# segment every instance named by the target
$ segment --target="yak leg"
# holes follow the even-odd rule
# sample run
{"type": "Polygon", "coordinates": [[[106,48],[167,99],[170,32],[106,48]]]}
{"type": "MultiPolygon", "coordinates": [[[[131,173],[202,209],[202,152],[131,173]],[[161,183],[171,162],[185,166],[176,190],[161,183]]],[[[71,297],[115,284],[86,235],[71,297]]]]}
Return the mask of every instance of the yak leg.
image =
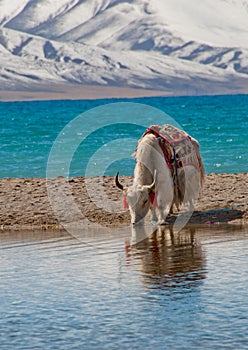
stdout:
{"type": "Polygon", "coordinates": [[[168,215],[170,211],[170,207],[168,205],[165,209],[163,208],[159,209],[159,206],[158,209],[158,223],[159,225],[163,225],[166,224],[166,218],[168,215]]]}
{"type": "Polygon", "coordinates": [[[158,209],[158,222],[161,226],[162,225],[166,223],[166,219],[171,209],[174,195],[173,188],[169,189],[170,188],[167,188],[166,193],[158,193],[157,201],[158,209]]]}
{"type": "Polygon", "coordinates": [[[151,205],[150,207],[151,217],[151,221],[157,221],[158,220],[155,208],[151,205]]]}

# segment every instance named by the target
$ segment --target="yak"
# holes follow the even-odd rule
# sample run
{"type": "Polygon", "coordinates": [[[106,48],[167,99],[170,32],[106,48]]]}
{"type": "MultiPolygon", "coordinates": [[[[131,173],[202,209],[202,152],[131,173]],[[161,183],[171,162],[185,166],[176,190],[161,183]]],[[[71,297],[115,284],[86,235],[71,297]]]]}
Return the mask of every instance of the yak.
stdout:
{"type": "Polygon", "coordinates": [[[120,183],[119,178],[119,172],[116,174],[115,181],[116,186],[123,191],[124,199],[124,206],[129,208],[132,224],[142,223],[149,210],[151,213],[151,219],[156,221],[160,224],[165,224],[168,214],[173,212],[173,205],[178,211],[183,206],[188,210],[193,211],[202,186],[204,175],[204,170],[197,140],[175,126],[166,124],[162,126],[151,126],[147,129],[138,142],[134,155],[136,162],[133,182],[131,186],[125,186],[120,183]]]}

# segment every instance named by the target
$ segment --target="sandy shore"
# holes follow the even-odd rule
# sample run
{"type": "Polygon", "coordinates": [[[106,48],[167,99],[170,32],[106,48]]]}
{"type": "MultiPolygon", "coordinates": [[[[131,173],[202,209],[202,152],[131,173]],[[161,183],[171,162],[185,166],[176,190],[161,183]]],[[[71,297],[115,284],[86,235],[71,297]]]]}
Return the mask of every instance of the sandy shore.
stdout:
{"type": "MultiPolygon", "coordinates": [[[[67,179],[60,177],[48,180],[49,195],[48,197],[46,179],[29,178],[23,179],[6,178],[0,180],[0,226],[1,230],[16,229],[60,229],[64,224],[89,225],[99,225],[111,227],[118,227],[129,224],[130,220],[129,211],[122,209],[122,193],[114,185],[114,177],[103,177],[87,178],[87,184],[83,177],[67,179]]],[[[194,213],[190,220],[190,224],[239,223],[248,223],[248,172],[238,174],[212,174],[206,175],[203,191],[194,213]]],[[[168,223],[172,223],[175,219],[175,215],[168,218],[168,223]]],[[[121,181],[131,181],[131,177],[123,177],[121,181]]]]}

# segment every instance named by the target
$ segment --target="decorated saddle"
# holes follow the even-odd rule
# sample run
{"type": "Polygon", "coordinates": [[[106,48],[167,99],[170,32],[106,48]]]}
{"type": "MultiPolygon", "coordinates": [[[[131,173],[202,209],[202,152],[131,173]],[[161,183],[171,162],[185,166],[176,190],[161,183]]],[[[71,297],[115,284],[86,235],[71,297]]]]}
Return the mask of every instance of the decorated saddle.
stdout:
{"type": "Polygon", "coordinates": [[[201,159],[199,151],[199,145],[197,141],[191,137],[185,132],[172,125],[166,124],[162,126],[154,125],[149,127],[145,132],[143,136],[150,133],[154,134],[157,138],[164,155],[166,163],[171,170],[176,170],[183,167],[187,165],[191,165],[195,167],[200,171],[201,163],[201,159]]]}
{"type": "Polygon", "coordinates": [[[144,136],[151,133],[155,135],[158,141],[165,158],[167,165],[171,171],[172,176],[174,185],[174,202],[177,208],[179,208],[179,206],[182,202],[184,197],[185,188],[184,171],[184,167],[189,165],[194,166],[199,173],[201,178],[201,183],[203,180],[204,172],[204,168],[202,162],[199,150],[199,145],[197,141],[185,132],[172,125],[166,124],[162,126],[155,125],[151,126],[147,129],[143,135],[144,136]]]}

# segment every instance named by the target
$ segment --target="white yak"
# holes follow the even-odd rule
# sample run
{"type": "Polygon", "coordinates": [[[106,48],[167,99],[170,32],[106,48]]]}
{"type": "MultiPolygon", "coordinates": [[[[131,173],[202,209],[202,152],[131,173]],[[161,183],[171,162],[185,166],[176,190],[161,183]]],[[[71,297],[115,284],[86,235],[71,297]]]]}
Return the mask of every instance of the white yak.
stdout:
{"type": "Polygon", "coordinates": [[[182,205],[188,209],[193,211],[196,200],[198,199],[204,175],[204,170],[199,151],[199,145],[197,141],[181,130],[170,125],[165,125],[161,127],[157,126],[153,126],[149,127],[139,141],[136,150],[134,154],[136,161],[133,184],[127,187],[119,183],[118,172],[115,179],[116,186],[123,191],[124,199],[124,205],[129,208],[132,224],[136,224],[142,222],[150,209],[152,216],[152,220],[156,220],[160,224],[165,224],[166,216],[173,210],[173,203],[178,210],[182,205]]]}

